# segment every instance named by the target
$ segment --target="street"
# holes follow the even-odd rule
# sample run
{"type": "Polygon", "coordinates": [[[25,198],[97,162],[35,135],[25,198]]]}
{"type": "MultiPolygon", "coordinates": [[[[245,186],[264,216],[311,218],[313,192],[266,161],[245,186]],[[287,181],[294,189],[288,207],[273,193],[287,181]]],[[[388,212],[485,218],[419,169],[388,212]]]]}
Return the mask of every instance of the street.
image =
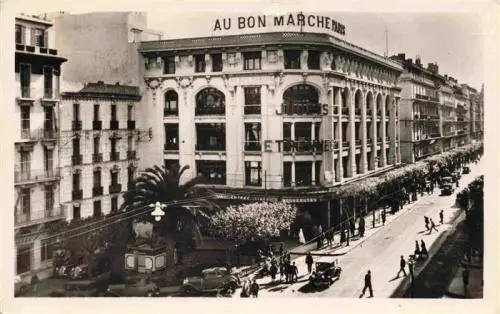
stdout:
{"type": "MultiPolygon", "coordinates": [[[[289,286],[271,284],[268,277],[258,280],[262,287],[259,297],[309,297],[344,297],[351,298],[360,296],[364,283],[364,274],[371,269],[374,298],[386,298],[391,296],[393,292],[401,283],[405,276],[396,277],[399,267],[400,256],[404,255],[405,259],[414,252],[416,240],[424,240],[429,252],[438,237],[446,230],[450,229],[454,219],[459,212],[458,208],[453,207],[456,198],[456,194],[475,178],[485,172],[485,164],[483,160],[476,165],[471,165],[471,174],[463,175],[459,186],[451,196],[440,196],[439,189],[435,189],[434,194],[426,195],[408,208],[405,206],[404,212],[392,222],[381,228],[359,245],[346,254],[338,257],[338,261],[343,270],[340,279],[327,289],[320,292],[310,293],[303,293],[299,291],[307,282],[306,268],[303,261],[306,257],[300,257],[295,260],[299,268],[299,282],[289,286]],[[424,221],[424,214],[435,221],[438,232],[434,231],[430,234],[426,231],[424,221]],[[442,208],[444,212],[444,225],[439,224],[439,212],[442,208]]],[[[406,272],[409,277],[408,266],[406,272]]]]}

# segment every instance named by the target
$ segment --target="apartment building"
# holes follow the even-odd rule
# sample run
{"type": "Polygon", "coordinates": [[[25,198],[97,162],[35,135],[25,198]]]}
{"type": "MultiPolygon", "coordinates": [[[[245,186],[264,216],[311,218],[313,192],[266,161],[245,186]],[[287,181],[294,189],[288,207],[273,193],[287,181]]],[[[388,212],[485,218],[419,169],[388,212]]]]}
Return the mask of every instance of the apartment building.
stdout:
{"type": "Polygon", "coordinates": [[[59,86],[62,64],[68,60],[60,56],[54,47],[52,23],[38,17],[18,14],[15,19],[15,60],[16,100],[15,117],[19,122],[15,131],[15,203],[14,216],[16,255],[16,274],[25,277],[37,273],[41,278],[46,276],[51,272],[52,248],[47,239],[48,235],[44,231],[44,225],[64,218],[64,211],[59,199],[60,181],[60,170],[58,162],[59,153],[57,144],[59,99],[59,86]]]}
{"type": "Polygon", "coordinates": [[[93,216],[101,216],[117,210],[123,201],[121,196],[137,174],[137,150],[142,133],[136,128],[136,120],[139,110],[138,106],[141,99],[138,87],[116,84],[107,84],[102,81],[94,83],[87,83],[84,88],[77,92],[62,92],[61,109],[60,143],[61,155],[61,201],[67,210],[65,216],[67,220],[78,219],[93,216]]]}

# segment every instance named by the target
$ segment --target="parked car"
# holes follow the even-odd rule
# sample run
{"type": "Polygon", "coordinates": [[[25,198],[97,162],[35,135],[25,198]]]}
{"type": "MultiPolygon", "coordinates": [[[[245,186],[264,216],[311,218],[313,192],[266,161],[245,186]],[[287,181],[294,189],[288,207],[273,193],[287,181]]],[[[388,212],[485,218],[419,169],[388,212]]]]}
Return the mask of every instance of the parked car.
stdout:
{"type": "Polygon", "coordinates": [[[451,195],[454,191],[453,184],[449,183],[445,183],[447,184],[442,185],[441,190],[441,194],[444,195],[451,195]]]}
{"type": "Polygon", "coordinates": [[[313,274],[309,278],[309,282],[316,288],[323,286],[330,286],[335,280],[339,278],[342,271],[342,268],[330,257],[326,257],[328,258],[323,258],[316,262],[316,268],[313,274]]]}
{"type": "Polygon", "coordinates": [[[239,276],[232,274],[226,267],[215,267],[206,269],[201,272],[201,276],[191,277],[184,278],[181,290],[184,295],[193,295],[212,292],[218,292],[218,291],[230,288],[234,292],[241,284],[239,276]]]}
{"type": "Polygon", "coordinates": [[[122,284],[115,284],[109,285],[107,290],[106,295],[110,296],[127,297],[137,297],[144,296],[151,297],[159,295],[159,287],[154,283],[144,278],[139,279],[128,279],[126,283],[122,284]]]}
{"type": "Polygon", "coordinates": [[[439,188],[440,186],[441,190],[445,185],[449,184],[453,184],[454,182],[453,178],[451,176],[441,177],[439,188]]]}

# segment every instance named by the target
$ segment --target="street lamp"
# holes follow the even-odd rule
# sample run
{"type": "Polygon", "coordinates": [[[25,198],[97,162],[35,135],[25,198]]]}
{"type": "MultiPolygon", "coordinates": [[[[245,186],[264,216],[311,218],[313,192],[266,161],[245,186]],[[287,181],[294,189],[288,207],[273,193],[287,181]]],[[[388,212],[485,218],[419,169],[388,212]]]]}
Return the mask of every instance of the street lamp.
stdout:
{"type": "Polygon", "coordinates": [[[415,262],[414,260],[414,256],[410,256],[408,263],[410,276],[411,280],[411,287],[410,289],[412,299],[414,296],[414,266],[415,262]]]}
{"type": "Polygon", "coordinates": [[[149,207],[154,209],[151,213],[151,215],[155,217],[155,221],[160,221],[161,219],[165,214],[164,210],[162,209],[166,207],[166,205],[159,202],[154,203],[156,204],[150,204],[149,207]]]}

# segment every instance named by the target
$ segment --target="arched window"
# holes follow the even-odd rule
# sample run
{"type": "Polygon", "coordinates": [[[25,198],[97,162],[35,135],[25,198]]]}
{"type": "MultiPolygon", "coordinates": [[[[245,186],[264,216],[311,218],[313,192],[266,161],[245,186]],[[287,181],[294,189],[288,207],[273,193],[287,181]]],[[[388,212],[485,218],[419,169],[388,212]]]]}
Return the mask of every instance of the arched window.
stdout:
{"type": "Polygon", "coordinates": [[[195,115],[225,115],[225,95],[220,91],[214,88],[205,88],[196,95],[196,106],[195,115]]]}
{"type": "Polygon", "coordinates": [[[291,87],[286,90],[283,95],[283,104],[282,113],[288,115],[297,114],[301,115],[308,114],[321,114],[321,106],[319,103],[319,95],[317,90],[315,87],[305,84],[299,84],[291,87]]]}
{"type": "Polygon", "coordinates": [[[178,114],[178,95],[175,91],[171,90],[170,90],[166,92],[165,97],[164,112],[164,116],[177,116],[178,114]]]}

